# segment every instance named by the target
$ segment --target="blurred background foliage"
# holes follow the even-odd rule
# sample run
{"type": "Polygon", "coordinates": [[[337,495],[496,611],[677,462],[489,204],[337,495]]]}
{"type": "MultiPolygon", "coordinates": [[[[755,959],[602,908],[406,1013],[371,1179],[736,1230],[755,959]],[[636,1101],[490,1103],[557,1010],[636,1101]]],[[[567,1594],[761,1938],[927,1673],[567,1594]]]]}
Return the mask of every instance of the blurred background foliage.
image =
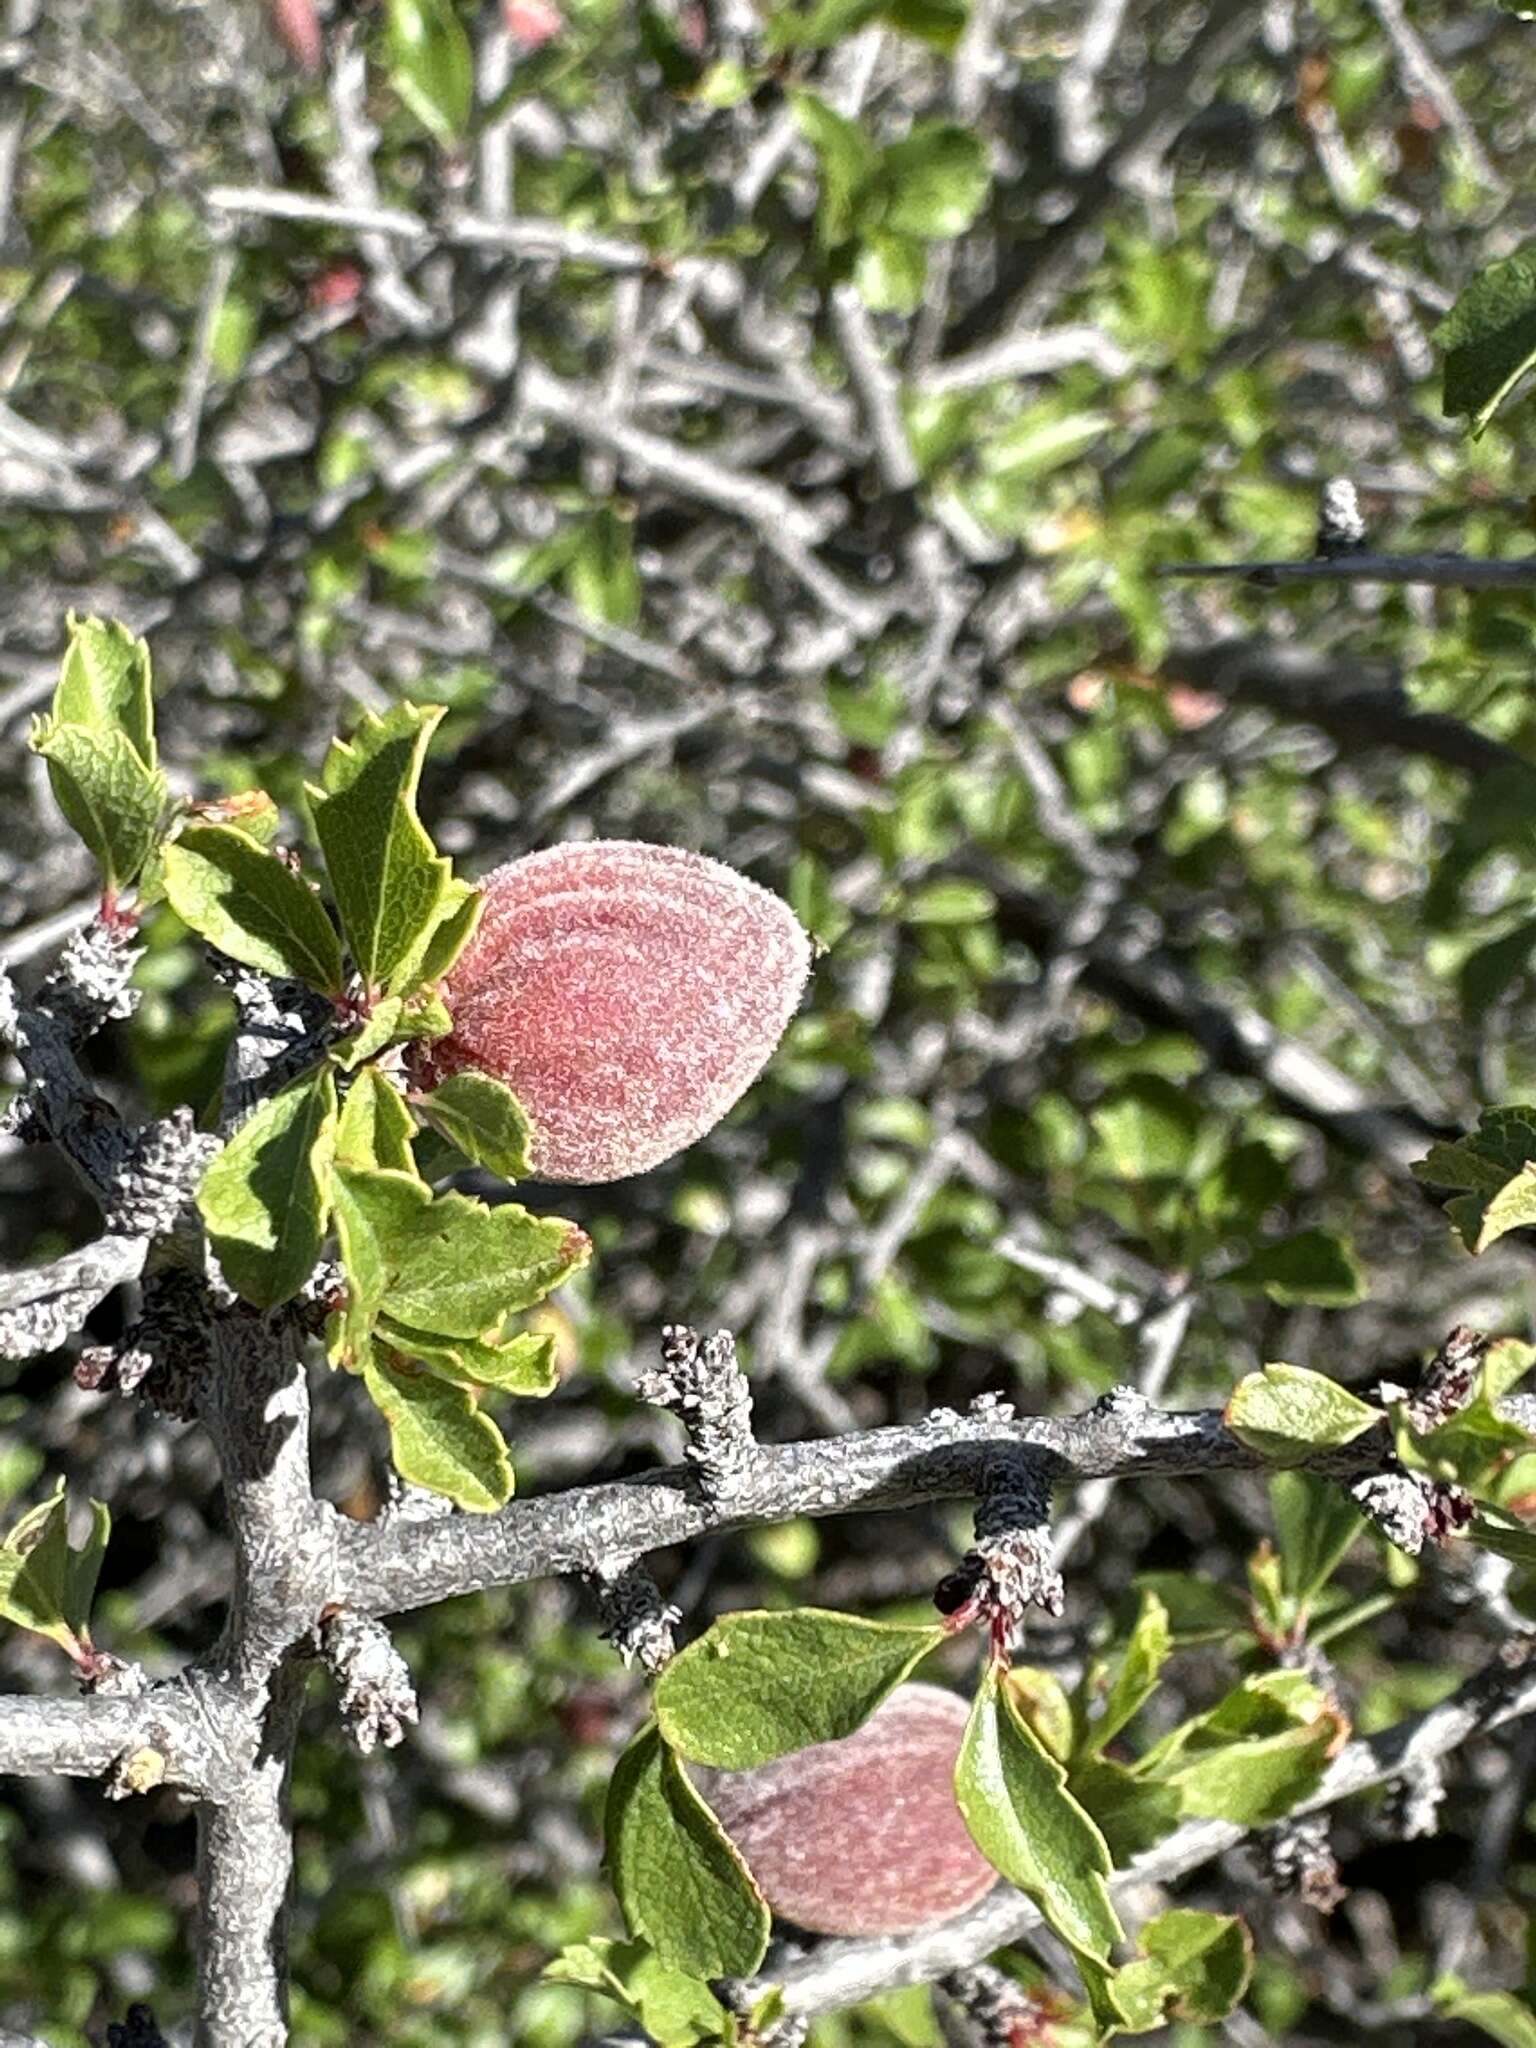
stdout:
{"type": "MultiPolygon", "coordinates": [[[[785,893],[827,950],[781,1056],[740,1113],[691,1154],[636,1182],[559,1194],[600,1255],[556,1307],[563,1389],[515,1420],[523,1492],[674,1457],[674,1429],[629,1392],[665,1321],[735,1328],[770,1437],[870,1426],[996,1390],[1025,1408],[1076,1407],[1127,1378],[1200,1406],[1266,1359],[1304,1362],[1356,1385],[1411,1373],[1454,1321],[1528,1337],[1533,1265],[1519,1235],[1473,1264],[1407,1171],[1432,1140],[1532,1091],[1536,756],[1530,589],[1160,579],[1165,564],[1309,554],[1324,480],[1351,477],[1377,546],[1516,557],[1530,550],[1533,413],[1516,404],[1478,441],[1441,415],[1433,330],[1465,282],[1529,230],[1536,29],[1505,11],[1392,1],[657,0],[320,1],[318,66],[251,0],[7,0],[0,8],[0,929],[24,973],[89,909],[90,875],[22,741],[51,686],[69,608],[127,618],[154,646],[163,755],[183,794],[271,790],[303,837],[302,778],[337,725],[403,696],[448,704],[422,792],[431,830],[467,873],[556,838],[618,834],[702,847],[785,893]]],[[[583,1589],[561,1583],[416,1614],[399,1632],[425,1703],[420,1733],[389,1757],[352,1757],[317,1695],[297,1780],[299,2041],[575,2048],[605,2009],[539,1971],[560,1944],[616,1929],[598,1864],[602,1792],[645,1693],[601,1643],[583,1589]]],[[[1435,1840],[1396,1845],[1353,1810],[1335,1840],[1351,1895],[1329,1921],[1266,1890],[1242,1856],[1195,1875],[1181,1896],[1251,1918],[1261,1959],[1247,2015],[1173,2041],[1465,2041],[1430,1995],[1444,1972],[1516,1987],[1526,1974],[1533,1732],[1521,1728],[1467,1764],[1435,1840]]],[[[97,1788],[38,1781],[0,1804],[0,2017],[77,2048],[136,1995],[185,2011],[192,1826],[171,1794],[109,1807],[97,1788]]],[[[0,1370],[0,1505],[25,1506],[62,1474],[113,1505],[99,1639],[159,1671],[208,1646],[228,1584],[214,1470],[198,1433],[75,1389],[60,1355],[0,1370]]],[[[1231,1626],[1272,1511],[1259,1482],[1125,1486],[1072,1554],[1069,1611],[1028,1652],[1068,1676],[1126,1613],[1147,1570],[1189,1625],[1161,1723],[1213,1700],[1259,1651],[1231,1626]],[[1194,1626],[1223,1585],[1224,1641],[1194,1626]]],[[[1363,1542],[1344,1565],[1332,1659],[1363,1728],[1440,1698],[1521,1618],[1497,1563],[1460,1548],[1414,1565],[1363,1542]]],[[[922,1614],[968,1523],[931,1510],[715,1539],[660,1566],[691,1631],[728,1606],[809,1601],[880,1615],[922,1614]]],[[[231,1015],[187,935],[163,909],[149,926],[138,1017],[96,1048],[109,1087],[152,1108],[210,1100],[231,1015]]],[[[55,1160],[3,1140],[0,1223],[12,1263],[80,1242],[95,1224],[55,1160]]],[[[319,1481],[349,1513],[375,1511],[384,1467],[374,1413],[351,1386],[318,1386],[319,1481]]],[[[942,2041],[921,1990],[817,2025],[818,2048],[942,2041]]],[[[7,1683],[59,1685],[54,1653],[8,1636],[7,1683]]]]}

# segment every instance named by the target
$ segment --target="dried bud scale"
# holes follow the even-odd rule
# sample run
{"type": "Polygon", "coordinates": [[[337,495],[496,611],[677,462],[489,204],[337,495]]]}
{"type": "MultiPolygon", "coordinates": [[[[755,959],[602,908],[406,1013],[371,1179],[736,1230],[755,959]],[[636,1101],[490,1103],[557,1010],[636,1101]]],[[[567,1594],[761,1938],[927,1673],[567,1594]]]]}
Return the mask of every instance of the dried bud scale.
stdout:
{"type": "Polygon", "coordinates": [[[724,1116],[761,1072],[801,999],[810,965],[810,941],[784,902],[723,864],[684,850],[632,842],[602,841],[559,846],[503,866],[484,880],[485,911],[476,935],[443,986],[454,1030],[420,1057],[421,1079],[477,1068],[501,1080],[519,1096],[533,1124],[532,1165],[542,1178],[592,1183],[643,1172],[695,1141],[724,1116]]]}
{"type": "Polygon", "coordinates": [[[1329,1816],[1324,1813],[1286,1820],[1260,1837],[1254,1851],[1265,1877],[1279,1895],[1296,1897],[1319,1912],[1330,1913],[1347,1895],[1331,1845],[1329,1816]]]}
{"type": "Polygon", "coordinates": [[[394,1747],[404,1739],[406,1727],[418,1721],[418,1701],[408,1668],[380,1622],[346,1609],[335,1609],[322,1618],[319,1629],[319,1648],[336,1682],[341,1716],[359,1751],[366,1756],[377,1746],[394,1747]]]}
{"type": "Polygon", "coordinates": [[[996,1882],[996,1873],[974,1845],[954,1799],[953,1772],[969,1714],[965,1701],[939,1687],[914,1682],[896,1690],[852,1736],[804,1748],[753,1769],[737,1772],[696,1769],[691,1772],[776,1914],[811,1932],[860,1936],[910,1933],[950,1918],[978,1901],[996,1882]]]}
{"type": "Polygon", "coordinates": [[[688,1429],[687,1459],[713,1498],[729,1495],[750,1465],[755,1448],[750,1387],[737,1359],[733,1333],[722,1329],[703,1339],[692,1328],[671,1324],[662,1331],[661,1366],[641,1376],[636,1386],[641,1399],[676,1413],[688,1429]]]}

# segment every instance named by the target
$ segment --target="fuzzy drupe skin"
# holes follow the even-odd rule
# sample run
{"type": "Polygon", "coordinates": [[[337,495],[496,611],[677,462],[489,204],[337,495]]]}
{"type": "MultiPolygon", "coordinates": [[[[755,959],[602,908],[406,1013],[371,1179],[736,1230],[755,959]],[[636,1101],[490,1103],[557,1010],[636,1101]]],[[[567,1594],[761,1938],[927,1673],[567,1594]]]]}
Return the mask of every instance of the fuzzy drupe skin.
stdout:
{"type": "Polygon", "coordinates": [[[499,1078],[518,1095],[533,1125],[533,1169],[543,1179],[601,1183],[644,1172],[699,1139],[737,1102],[765,1066],[803,995],[812,956],[807,935],[786,903],[725,865],[690,851],[636,842],[593,841],[558,846],[499,867],[484,880],[485,908],[478,931],[443,986],[454,1029],[425,1056],[427,1079],[474,1068],[499,1078]]]}
{"type": "Polygon", "coordinates": [[[691,1766],[690,1775],[723,1824],[775,1915],[813,1933],[861,1937],[908,1934],[949,1919],[979,1901],[998,1879],[973,1842],[955,1801],[952,1776],[970,1711],[958,1696],[936,1686],[913,1682],[896,1690],[852,1736],[809,1747],[749,1770],[734,1773],[691,1766]]]}

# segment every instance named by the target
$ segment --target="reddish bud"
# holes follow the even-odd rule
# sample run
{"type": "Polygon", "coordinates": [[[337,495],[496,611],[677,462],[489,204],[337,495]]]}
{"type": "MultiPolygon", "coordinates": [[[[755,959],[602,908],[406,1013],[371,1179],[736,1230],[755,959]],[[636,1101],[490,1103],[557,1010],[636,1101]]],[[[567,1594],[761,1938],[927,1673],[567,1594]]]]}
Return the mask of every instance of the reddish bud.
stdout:
{"type": "Polygon", "coordinates": [[[850,1936],[903,1935],[939,1923],[975,1904],[995,1884],[997,1874],[973,1843],[954,1798],[953,1773],[969,1713],[964,1700],[941,1688],[915,1682],[896,1690],[853,1735],[800,1750],[753,1769],[734,1773],[694,1768],[691,1773],[776,1914],[811,1932],[850,1936]]]}
{"type": "Polygon", "coordinates": [[[339,261],[329,265],[309,280],[308,299],[311,307],[318,310],[331,310],[352,305],[360,297],[364,282],[363,271],[354,261],[339,261]]]}
{"type": "Polygon", "coordinates": [[[561,11],[549,0],[504,0],[503,17],[508,36],[524,51],[534,51],[561,32],[565,25],[561,11]]]}
{"type": "Polygon", "coordinates": [[[303,69],[313,74],[323,69],[325,47],[313,0],[270,0],[271,17],[277,33],[290,53],[303,69]]]}
{"type": "Polygon", "coordinates": [[[483,882],[486,904],[479,930],[443,986],[454,1029],[425,1055],[424,1078],[472,1067],[500,1079],[518,1095],[533,1125],[533,1168],[541,1177],[588,1183],[610,1181],[647,1170],[701,1137],[736,1103],[770,1058],[803,992],[811,958],[807,935],[784,902],[719,862],[682,850],[635,842],[601,841],[560,846],[498,868],[483,882]]]}

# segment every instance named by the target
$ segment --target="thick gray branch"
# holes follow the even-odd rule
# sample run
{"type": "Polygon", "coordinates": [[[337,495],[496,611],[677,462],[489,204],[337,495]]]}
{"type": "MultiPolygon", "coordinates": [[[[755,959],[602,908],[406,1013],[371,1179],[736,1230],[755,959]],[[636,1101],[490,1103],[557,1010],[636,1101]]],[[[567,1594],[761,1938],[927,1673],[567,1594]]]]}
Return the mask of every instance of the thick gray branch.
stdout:
{"type": "MultiPolygon", "coordinates": [[[[1228,1431],[1218,1410],[1178,1413],[1137,1405],[1131,1427],[1123,1410],[1105,1402],[1075,1418],[1012,1417],[1005,1408],[964,1415],[940,1410],[919,1424],[759,1448],[724,1500],[713,1502],[690,1469],[673,1467],[629,1479],[518,1501],[493,1517],[452,1516],[424,1523],[397,1521],[339,1528],[341,1600],[376,1615],[418,1607],[466,1592],[561,1573],[582,1572],[714,1532],[803,1516],[820,1517],[976,1496],[985,1490],[993,1472],[1031,1451],[1054,1480],[1124,1478],[1257,1469],[1264,1461],[1228,1431]]],[[[1362,1473],[1379,1465],[1388,1445],[1384,1428],[1318,1460],[1329,1468],[1362,1473]]]]}

